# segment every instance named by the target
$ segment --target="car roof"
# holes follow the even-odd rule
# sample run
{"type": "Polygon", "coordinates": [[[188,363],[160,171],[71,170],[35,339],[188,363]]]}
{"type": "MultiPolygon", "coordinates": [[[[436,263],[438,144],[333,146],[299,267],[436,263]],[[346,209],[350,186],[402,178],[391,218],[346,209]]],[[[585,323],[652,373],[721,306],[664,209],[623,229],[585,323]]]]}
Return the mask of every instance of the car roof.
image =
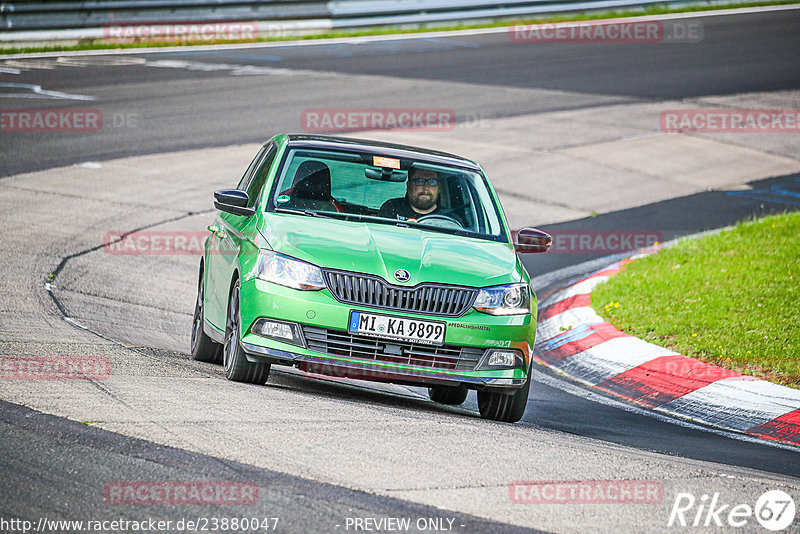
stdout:
{"type": "Polygon", "coordinates": [[[480,167],[474,161],[449,153],[410,146],[370,140],[332,136],[297,134],[287,134],[289,146],[294,147],[310,147],[326,149],[340,149],[354,151],[372,152],[384,156],[392,156],[398,158],[410,158],[435,164],[452,165],[463,167],[480,172],[480,167]]]}

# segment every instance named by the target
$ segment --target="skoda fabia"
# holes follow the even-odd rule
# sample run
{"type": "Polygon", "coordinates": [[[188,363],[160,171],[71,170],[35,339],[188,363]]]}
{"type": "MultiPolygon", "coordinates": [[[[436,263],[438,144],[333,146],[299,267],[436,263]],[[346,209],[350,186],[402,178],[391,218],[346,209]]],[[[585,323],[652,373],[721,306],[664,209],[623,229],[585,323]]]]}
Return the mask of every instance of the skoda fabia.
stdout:
{"type": "Polygon", "coordinates": [[[220,212],[210,227],[201,264],[190,352],[196,360],[223,363],[227,379],[264,385],[272,365],[289,365],[317,374],[428,387],[431,400],[452,406],[463,403],[470,388],[476,390],[480,414],[487,419],[516,423],[524,413],[530,386],[531,357],[536,329],[536,298],[517,252],[544,252],[550,246],[550,236],[533,228],[521,229],[513,239],[493,187],[480,165],[455,155],[392,144],[322,136],[278,135],[263,145],[235,189],[214,192],[214,204],[220,212]]]}

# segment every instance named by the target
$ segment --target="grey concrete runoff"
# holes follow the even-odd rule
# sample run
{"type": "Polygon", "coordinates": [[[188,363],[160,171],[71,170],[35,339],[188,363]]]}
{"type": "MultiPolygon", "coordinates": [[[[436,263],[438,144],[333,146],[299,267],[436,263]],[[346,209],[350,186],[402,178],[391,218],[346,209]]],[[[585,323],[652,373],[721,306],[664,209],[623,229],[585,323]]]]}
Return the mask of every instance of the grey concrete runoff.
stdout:
{"type": "MultiPolygon", "coordinates": [[[[0,268],[0,356],[88,356],[109,358],[113,373],[106,380],[10,381],[0,382],[0,399],[132,437],[308,479],[511,524],[556,532],[664,531],[677,493],[720,494],[727,504],[754,503],[766,490],[779,489],[798,495],[800,483],[796,464],[783,475],[648,452],[536,427],[536,403],[530,404],[525,424],[505,425],[479,420],[472,396],[463,407],[448,409],[434,406],[417,389],[328,380],[313,381],[296,373],[274,373],[265,388],[226,382],[219,367],[194,362],[186,355],[196,284],[197,255],[118,255],[101,246],[109,234],[141,229],[202,234],[213,217],[210,192],[236,182],[258,146],[244,145],[131,157],[12,176],[0,180],[0,241],[5,252],[0,268]],[[522,504],[511,499],[508,487],[516,481],[576,481],[612,479],[655,481],[663,487],[663,498],[654,504],[522,504]],[[71,257],[53,280],[51,276],[65,257],[71,257]],[[44,286],[47,281],[64,314],[44,286]]],[[[796,139],[770,135],[729,137],[662,134],[650,119],[662,109],[688,104],[667,101],[487,120],[483,128],[458,127],[448,135],[414,132],[360,132],[359,136],[450,150],[482,162],[493,179],[513,226],[544,224],[640,205],[714,188],[735,188],[758,178],[800,172],[796,139]]],[[[785,107],[798,106],[798,93],[727,96],[726,103],[746,102],[752,107],[779,99],[785,107]]],[[[111,473],[100,475],[85,491],[100,492],[111,473]]]]}
{"type": "MultiPolygon", "coordinates": [[[[373,518],[377,527],[382,516],[404,520],[408,532],[425,532],[431,527],[445,527],[452,532],[533,533],[537,531],[397,499],[318,482],[129,437],[70,420],[40,413],[21,406],[0,401],[0,449],[4,450],[0,462],[6,484],[0,496],[0,512],[5,523],[0,522],[3,532],[13,532],[11,517],[32,517],[38,532],[79,532],[80,528],[58,528],[50,522],[48,528],[38,528],[38,517],[55,522],[62,514],[63,501],[69,502],[71,520],[102,521],[108,526],[103,532],[155,531],[180,532],[214,531],[308,533],[355,529],[356,519],[373,518]],[[179,481],[187,487],[215,487],[221,481],[237,484],[249,498],[241,505],[215,501],[216,491],[210,501],[190,506],[166,506],[156,502],[134,506],[109,505],[106,498],[120,495],[127,482],[140,480],[156,481],[159,488],[169,489],[168,481],[179,481]],[[214,528],[212,523],[199,523],[200,518],[248,519],[243,528],[214,528]],[[145,528],[113,526],[112,521],[143,521],[145,528]],[[98,480],[108,480],[113,473],[114,480],[107,483],[110,491],[98,491],[98,480]],[[211,528],[188,528],[188,521],[211,528]],[[49,465],[46,474],[39,471],[40,462],[49,465]],[[53,486],[59,486],[60,496],[53,499],[53,486]],[[54,448],[58,450],[58,462],[51,459],[54,448]],[[63,480],[70,480],[68,485],[59,484],[63,480]]],[[[235,500],[238,495],[228,491],[228,497],[235,500]]]]}

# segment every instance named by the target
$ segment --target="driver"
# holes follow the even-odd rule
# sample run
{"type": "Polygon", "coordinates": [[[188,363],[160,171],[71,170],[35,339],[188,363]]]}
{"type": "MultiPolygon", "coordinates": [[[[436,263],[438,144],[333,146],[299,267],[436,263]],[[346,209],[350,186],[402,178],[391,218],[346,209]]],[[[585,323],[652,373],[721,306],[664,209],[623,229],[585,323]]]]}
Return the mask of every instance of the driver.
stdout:
{"type": "Polygon", "coordinates": [[[417,219],[426,215],[431,215],[441,211],[438,203],[440,178],[436,171],[426,169],[412,168],[409,172],[409,177],[407,183],[407,191],[405,197],[387,200],[380,208],[377,216],[411,222],[417,222],[417,219]]]}

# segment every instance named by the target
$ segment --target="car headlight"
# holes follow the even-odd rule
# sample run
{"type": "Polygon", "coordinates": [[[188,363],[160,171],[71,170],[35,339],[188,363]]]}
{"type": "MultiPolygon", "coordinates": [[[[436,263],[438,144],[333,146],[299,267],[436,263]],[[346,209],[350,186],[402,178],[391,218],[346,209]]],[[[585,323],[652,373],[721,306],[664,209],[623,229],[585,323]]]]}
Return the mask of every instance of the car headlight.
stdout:
{"type": "Polygon", "coordinates": [[[326,287],[322,271],[317,267],[311,264],[267,250],[260,250],[257,262],[257,277],[262,280],[300,290],[319,290],[326,287]]]}
{"type": "Polygon", "coordinates": [[[480,289],[473,306],[477,311],[493,315],[513,315],[530,313],[529,302],[530,304],[530,290],[528,284],[521,283],[499,286],[480,289]]]}

